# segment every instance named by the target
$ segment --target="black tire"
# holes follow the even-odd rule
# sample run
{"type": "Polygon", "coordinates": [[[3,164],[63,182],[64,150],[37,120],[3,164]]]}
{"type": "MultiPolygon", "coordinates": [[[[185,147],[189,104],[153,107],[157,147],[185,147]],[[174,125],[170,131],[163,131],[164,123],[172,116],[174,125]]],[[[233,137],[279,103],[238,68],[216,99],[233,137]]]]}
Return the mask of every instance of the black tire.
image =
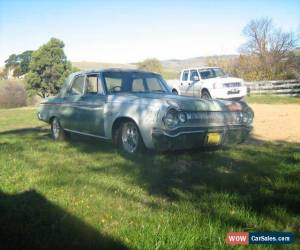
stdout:
{"type": "Polygon", "coordinates": [[[178,91],[175,89],[173,89],[172,92],[173,94],[178,95],[178,91]]]}
{"type": "Polygon", "coordinates": [[[54,141],[55,140],[60,141],[65,140],[69,137],[69,133],[66,133],[61,126],[58,118],[54,117],[51,121],[51,135],[54,141]]]}
{"type": "Polygon", "coordinates": [[[134,122],[130,120],[125,120],[127,121],[122,122],[118,128],[117,128],[115,136],[115,141],[116,141],[119,148],[124,152],[130,154],[136,154],[144,152],[145,148],[144,143],[140,134],[139,130],[137,126],[134,122]],[[132,135],[128,134],[128,130],[132,131],[132,135]],[[126,138],[127,135],[130,138],[126,138]]]}
{"type": "Polygon", "coordinates": [[[207,90],[203,90],[201,96],[201,98],[206,99],[212,99],[211,96],[207,90]]]}

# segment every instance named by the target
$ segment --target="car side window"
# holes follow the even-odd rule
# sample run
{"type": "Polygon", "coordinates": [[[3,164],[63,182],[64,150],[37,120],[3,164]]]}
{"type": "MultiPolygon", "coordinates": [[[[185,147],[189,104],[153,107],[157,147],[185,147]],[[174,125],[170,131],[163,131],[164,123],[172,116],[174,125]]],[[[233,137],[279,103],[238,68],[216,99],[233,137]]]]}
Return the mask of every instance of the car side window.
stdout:
{"type": "Polygon", "coordinates": [[[191,70],[190,79],[190,81],[193,81],[195,76],[199,78],[198,73],[196,70],[191,70]]]}
{"type": "Polygon", "coordinates": [[[182,77],[182,81],[187,81],[188,79],[189,71],[187,70],[188,71],[184,71],[182,77]]]}
{"type": "Polygon", "coordinates": [[[69,95],[82,95],[84,92],[84,76],[80,76],[76,77],[73,81],[72,86],[70,90],[68,92],[69,95]]]}
{"type": "Polygon", "coordinates": [[[163,90],[158,78],[154,77],[152,78],[146,78],[146,81],[148,89],[151,92],[159,91],[163,91],[163,90]]]}
{"type": "Polygon", "coordinates": [[[106,76],[104,78],[106,83],[107,89],[109,93],[120,92],[122,90],[123,80],[122,78],[117,76],[116,77],[112,77],[106,76]]]}
{"type": "Polygon", "coordinates": [[[143,79],[141,78],[135,78],[137,79],[133,79],[132,84],[132,92],[145,92],[145,88],[144,86],[143,79]]]}
{"type": "Polygon", "coordinates": [[[86,93],[89,94],[97,94],[98,92],[98,76],[96,75],[88,75],[86,78],[86,93]]]}

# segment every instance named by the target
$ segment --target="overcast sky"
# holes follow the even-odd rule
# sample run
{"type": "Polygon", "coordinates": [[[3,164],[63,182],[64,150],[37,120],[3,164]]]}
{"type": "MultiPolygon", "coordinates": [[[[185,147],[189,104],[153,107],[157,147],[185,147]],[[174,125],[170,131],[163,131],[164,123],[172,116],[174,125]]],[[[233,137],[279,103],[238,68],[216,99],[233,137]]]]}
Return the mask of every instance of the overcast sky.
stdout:
{"type": "Polygon", "coordinates": [[[0,65],[4,65],[4,61],[11,53],[20,53],[29,49],[34,50],[54,36],[65,42],[65,50],[69,60],[77,61],[117,62],[122,63],[139,61],[151,57],[155,57],[159,59],[181,59],[200,56],[237,53],[239,47],[244,40],[241,32],[243,28],[251,19],[268,16],[273,19],[274,23],[287,31],[300,31],[300,0],[269,1],[265,0],[215,1],[194,1],[190,0],[180,1],[158,1],[154,0],[148,1],[122,1],[112,0],[108,1],[78,0],[0,0],[0,65]]]}

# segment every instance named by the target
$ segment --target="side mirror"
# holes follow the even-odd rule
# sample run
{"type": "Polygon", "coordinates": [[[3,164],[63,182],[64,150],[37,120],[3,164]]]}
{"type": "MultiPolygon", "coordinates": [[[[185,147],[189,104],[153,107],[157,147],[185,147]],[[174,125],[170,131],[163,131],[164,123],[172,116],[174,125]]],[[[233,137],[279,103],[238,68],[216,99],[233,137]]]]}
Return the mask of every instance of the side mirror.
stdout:
{"type": "Polygon", "coordinates": [[[199,76],[196,76],[196,75],[192,77],[192,81],[194,82],[199,81],[199,76]]]}

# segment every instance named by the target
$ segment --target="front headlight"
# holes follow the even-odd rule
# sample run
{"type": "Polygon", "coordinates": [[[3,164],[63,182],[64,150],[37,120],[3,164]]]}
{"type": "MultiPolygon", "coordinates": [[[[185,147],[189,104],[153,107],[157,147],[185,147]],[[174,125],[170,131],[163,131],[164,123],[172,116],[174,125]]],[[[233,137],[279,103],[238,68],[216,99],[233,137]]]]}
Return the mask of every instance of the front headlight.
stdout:
{"type": "Polygon", "coordinates": [[[224,87],[223,84],[223,83],[216,82],[214,83],[213,84],[213,89],[219,89],[224,87]]]}
{"type": "Polygon", "coordinates": [[[167,113],[163,120],[166,126],[169,127],[175,127],[178,123],[179,122],[178,117],[178,112],[176,110],[172,109],[170,109],[167,113]]]}
{"type": "Polygon", "coordinates": [[[185,123],[187,121],[187,117],[185,113],[183,112],[179,112],[178,114],[178,118],[181,123],[185,123]]]}
{"type": "Polygon", "coordinates": [[[254,116],[253,111],[249,108],[247,108],[243,113],[243,123],[250,124],[253,122],[253,118],[254,116]]]}

